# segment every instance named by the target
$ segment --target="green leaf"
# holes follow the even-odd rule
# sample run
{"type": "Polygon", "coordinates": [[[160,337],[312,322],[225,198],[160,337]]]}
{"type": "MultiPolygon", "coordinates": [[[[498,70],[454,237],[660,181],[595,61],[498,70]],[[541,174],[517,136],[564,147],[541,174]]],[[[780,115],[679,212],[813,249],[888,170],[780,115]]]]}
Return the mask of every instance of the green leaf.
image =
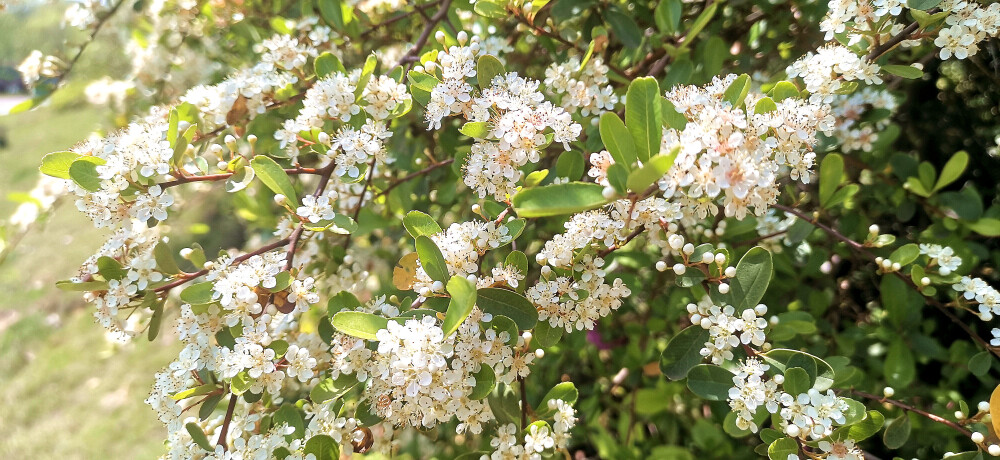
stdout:
{"type": "Polygon", "coordinates": [[[362,306],[362,305],[355,295],[348,291],[342,291],[331,297],[328,302],[327,309],[328,316],[332,316],[342,311],[352,311],[362,306]]]}
{"type": "MultiPolygon", "coordinates": [[[[158,335],[162,324],[164,301],[156,300],[151,307],[152,313],[148,327],[147,338],[149,341],[153,341],[158,335]]],[[[156,294],[150,294],[154,296],[156,294]]]]}
{"type": "Polygon", "coordinates": [[[699,364],[690,369],[687,375],[687,386],[693,393],[702,398],[711,401],[727,401],[729,389],[733,386],[733,373],[719,366],[711,365],[699,364]]]}
{"type": "Polygon", "coordinates": [[[530,188],[519,191],[512,199],[512,203],[518,216],[523,218],[542,217],[569,214],[594,209],[609,203],[602,193],[604,187],[598,184],[579,182],[569,182],[571,183],[555,184],[530,188]]]}
{"type": "Polygon", "coordinates": [[[552,327],[548,321],[539,321],[534,328],[534,334],[533,336],[536,344],[541,348],[547,348],[552,346],[559,342],[562,337],[564,329],[561,327],[552,327]]]}
{"type": "Polygon", "coordinates": [[[905,445],[910,436],[911,426],[908,413],[905,412],[897,418],[890,421],[886,426],[883,436],[883,441],[886,446],[891,449],[897,449],[905,445]]]}
{"type": "MultiPolygon", "coordinates": [[[[477,63],[477,77],[480,88],[484,89],[490,87],[494,77],[506,75],[506,71],[502,63],[495,56],[484,54],[479,59],[477,63]]],[[[507,17],[505,11],[501,17],[507,17]]],[[[477,1],[477,7],[480,2],[477,1]]]]}
{"type": "Polygon", "coordinates": [[[666,154],[654,156],[644,163],[641,167],[634,170],[628,175],[627,184],[628,189],[637,193],[641,193],[661,179],[671,168],[679,152],[679,145],[670,152],[666,154]]]}
{"type": "Polygon", "coordinates": [[[754,114],[760,114],[769,113],[777,110],[777,106],[772,98],[768,97],[764,97],[757,102],[754,108],[754,114]]]}
{"type": "Polygon", "coordinates": [[[629,169],[619,163],[615,163],[610,165],[607,172],[607,179],[609,183],[619,195],[625,195],[628,191],[628,187],[627,182],[629,174],[629,169]]]}
{"type": "Polygon", "coordinates": [[[78,292],[95,291],[107,290],[109,286],[106,281],[96,281],[74,282],[70,280],[63,280],[56,282],[56,287],[61,290],[78,292]]]}
{"type": "Polygon", "coordinates": [[[427,214],[416,210],[407,213],[403,220],[403,224],[408,233],[414,238],[421,236],[429,236],[442,232],[441,228],[433,218],[427,214]]]}
{"type": "Polygon", "coordinates": [[[178,266],[173,252],[167,244],[163,242],[158,242],[154,248],[154,257],[158,270],[164,273],[171,274],[176,274],[181,272],[178,266]]]}
{"type": "Polygon", "coordinates": [[[95,157],[80,157],[71,164],[68,171],[70,178],[78,185],[87,191],[94,192],[100,190],[102,181],[97,170],[97,165],[104,164],[104,160],[98,159],[99,163],[94,161],[95,157]]]}
{"type": "Polygon", "coordinates": [[[843,177],[844,169],[844,163],[843,158],[840,154],[832,153],[823,158],[820,168],[819,189],[820,204],[825,207],[837,189],[843,177]]]}
{"type": "Polygon", "coordinates": [[[40,172],[49,176],[64,179],[70,179],[70,167],[74,161],[81,157],[81,155],[70,151],[61,151],[47,154],[43,157],[41,166],[39,168],[40,172]]]}
{"type": "Polygon", "coordinates": [[[187,287],[180,293],[180,297],[183,302],[193,305],[202,305],[211,303],[213,300],[213,295],[214,283],[210,282],[203,282],[201,283],[197,283],[187,287]]]}
{"type": "Polygon", "coordinates": [[[534,171],[528,174],[523,181],[524,187],[528,188],[536,186],[542,182],[547,176],[550,170],[546,169],[541,169],[543,170],[534,171]]]}
{"type": "Polygon", "coordinates": [[[279,408],[274,414],[272,420],[272,426],[278,426],[285,424],[295,429],[294,433],[286,436],[286,439],[301,439],[305,433],[305,424],[301,413],[298,408],[294,405],[287,403],[279,408]]]}
{"type": "Polygon", "coordinates": [[[496,375],[492,367],[486,364],[482,364],[480,371],[473,374],[476,380],[476,384],[469,395],[469,399],[474,400],[480,400],[490,395],[493,391],[496,385],[496,375]]]}
{"type": "Polygon", "coordinates": [[[859,442],[876,434],[882,427],[884,423],[884,417],[879,411],[869,411],[865,419],[848,427],[848,426],[837,428],[831,436],[832,439],[837,441],[847,439],[851,439],[859,442]]]}
{"type": "Polygon", "coordinates": [[[664,125],[673,129],[682,130],[686,127],[688,120],[682,113],[678,112],[672,102],[661,95],[660,99],[662,116],[664,125]]]}
{"type": "Polygon", "coordinates": [[[341,2],[340,0],[317,0],[321,16],[328,25],[338,32],[344,32],[345,24],[341,2]]]}
{"type": "Polygon", "coordinates": [[[220,394],[213,395],[206,398],[202,403],[199,409],[199,420],[203,421],[209,418],[212,414],[224,395],[220,393],[220,394]]]}
{"type": "Polygon", "coordinates": [[[341,374],[336,380],[328,377],[321,381],[309,391],[310,399],[313,403],[318,404],[328,401],[340,399],[345,395],[359,383],[356,377],[351,374],[341,374]]]}
{"type": "Polygon", "coordinates": [[[914,380],[916,371],[915,366],[915,360],[912,352],[909,346],[900,338],[896,338],[890,346],[884,362],[884,373],[887,381],[892,387],[902,388],[907,386],[914,380]]]}
{"type": "Polygon", "coordinates": [[[228,193],[236,193],[248,187],[252,182],[256,176],[256,174],[253,168],[249,166],[243,166],[242,168],[237,170],[230,178],[226,180],[225,188],[228,193]]]}
{"type": "Polygon", "coordinates": [[[950,184],[959,178],[966,168],[969,161],[969,155],[964,151],[959,151],[952,156],[944,166],[935,186],[932,191],[937,191],[950,184]]]}
{"type": "Polygon", "coordinates": [[[185,426],[193,441],[201,448],[209,452],[214,452],[214,449],[211,445],[207,437],[201,427],[196,422],[188,422],[185,426]]]}
{"type": "Polygon", "coordinates": [[[322,79],[334,73],[342,73],[347,74],[346,69],[340,60],[336,56],[329,52],[323,52],[314,60],[314,68],[317,78],[322,79]]]}
{"type": "Polygon", "coordinates": [[[435,243],[427,236],[421,235],[416,237],[415,244],[418,255],[421,265],[430,278],[436,281],[448,282],[449,276],[447,265],[442,253],[435,243]]]}
{"type": "Polygon", "coordinates": [[[506,6],[508,2],[507,0],[477,0],[473,7],[474,11],[481,16],[494,19],[498,19],[507,17],[506,6]]]}
{"type": "Polygon", "coordinates": [[[888,258],[893,262],[897,262],[905,266],[915,261],[920,254],[919,246],[913,242],[902,246],[893,251],[888,258]]]}
{"type": "Polygon", "coordinates": [[[967,225],[973,231],[983,236],[992,237],[1000,236],[1000,219],[990,218],[982,218],[975,222],[967,225]]]}
{"type": "Polygon", "coordinates": [[[497,385],[496,389],[490,394],[487,400],[490,407],[498,423],[503,424],[511,423],[520,424],[520,411],[519,400],[509,386],[505,385],[497,385]]]}
{"type": "Polygon", "coordinates": [[[256,174],[267,187],[276,194],[284,195],[293,209],[299,206],[296,192],[286,172],[272,158],[262,155],[258,155],[252,159],[251,163],[252,167],[256,174]]]}
{"type": "Polygon", "coordinates": [[[303,453],[307,455],[311,454],[315,456],[315,460],[338,460],[340,456],[339,444],[331,437],[327,435],[313,435],[305,444],[303,453]]]}
{"type": "Polygon", "coordinates": [[[943,0],[907,0],[906,4],[910,8],[918,10],[929,10],[935,7],[940,4],[943,0]]]}
{"type": "Polygon", "coordinates": [[[786,81],[780,81],[775,84],[770,93],[770,95],[776,103],[789,98],[796,98],[800,97],[800,93],[797,87],[793,83],[786,81]]]}
{"type": "Polygon", "coordinates": [[[936,172],[934,167],[931,163],[924,161],[919,164],[918,169],[918,176],[923,189],[930,191],[934,186],[936,178],[936,172]]]}
{"type": "Polygon", "coordinates": [[[659,101],[660,93],[658,83],[654,77],[644,77],[631,81],[626,94],[625,117],[625,123],[634,141],[639,161],[645,162],[654,155],[659,154],[662,132],[662,108],[659,101]]]}
{"type": "Polygon", "coordinates": [[[751,83],[749,75],[745,74],[740,74],[726,89],[723,96],[723,100],[730,103],[734,107],[742,106],[750,88],[751,83]]]}
{"type": "Polygon", "coordinates": [[[372,426],[381,422],[383,419],[373,411],[369,400],[365,400],[358,402],[355,412],[355,417],[362,426],[372,426]]]}
{"type": "Polygon", "coordinates": [[[560,154],[556,162],[555,172],[557,177],[569,178],[571,180],[579,180],[583,175],[585,168],[585,162],[583,156],[580,152],[574,151],[565,151],[560,154]]]}
{"type": "Polygon", "coordinates": [[[973,356],[969,361],[968,366],[972,374],[980,377],[986,375],[989,371],[992,365],[992,357],[991,353],[987,351],[983,351],[973,356]]]}
{"type": "Polygon", "coordinates": [[[572,382],[561,382],[548,391],[542,399],[538,406],[536,406],[536,418],[546,418],[555,414],[556,410],[548,407],[548,401],[561,400],[570,405],[575,404],[579,396],[578,390],[572,382]]]}
{"type": "Polygon", "coordinates": [[[698,34],[712,19],[716,13],[718,6],[718,2],[713,2],[707,6],[693,23],[685,34],[685,40],[682,47],[688,48],[698,34]]]}
{"type": "Polygon", "coordinates": [[[423,72],[411,71],[407,75],[407,79],[410,83],[409,87],[412,98],[425,107],[430,99],[430,95],[435,86],[441,82],[436,77],[423,72]]]}
{"type": "Polygon", "coordinates": [[[633,18],[616,7],[605,9],[604,18],[611,28],[615,36],[624,44],[626,48],[633,49],[639,47],[642,42],[642,35],[640,30],[633,18]]]}
{"type": "Polygon", "coordinates": [[[386,329],[388,321],[386,318],[368,313],[354,311],[338,312],[331,319],[331,324],[340,332],[351,336],[368,340],[376,340],[376,334],[379,330],[386,329]]]}
{"type": "Polygon", "coordinates": [[[731,281],[731,296],[733,305],[738,313],[748,308],[753,308],[757,306],[765,293],[772,276],[772,265],[771,254],[762,247],[754,247],[743,256],[736,266],[736,275],[731,281]]]}
{"type": "Polygon", "coordinates": [[[769,364],[778,372],[782,372],[791,367],[800,367],[810,372],[810,378],[815,381],[812,386],[819,391],[824,391],[830,388],[833,384],[835,375],[832,367],[826,361],[807,353],[796,350],[786,349],[773,349],[758,355],[769,364]],[[816,372],[815,378],[810,371],[816,372]]]}
{"type": "Polygon", "coordinates": [[[793,395],[798,395],[806,392],[812,387],[810,376],[803,368],[797,367],[786,368],[784,375],[785,380],[783,386],[785,391],[793,395]]]}
{"type": "Polygon", "coordinates": [[[490,130],[487,122],[467,122],[461,127],[460,132],[465,135],[474,138],[480,139],[484,138],[489,134],[490,130]]]}
{"type": "Polygon", "coordinates": [[[880,68],[889,73],[907,79],[916,79],[924,75],[922,70],[910,65],[885,65],[880,68]]]}
{"type": "Polygon", "coordinates": [[[444,333],[444,337],[448,337],[457,330],[469,315],[476,303],[477,292],[475,284],[470,281],[463,276],[459,275],[454,275],[448,282],[446,288],[451,297],[442,327],[444,333]]]}
{"type": "Polygon", "coordinates": [[[635,140],[623,121],[614,113],[609,111],[601,115],[599,125],[599,132],[603,143],[614,160],[616,164],[620,164],[628,170],[631,170],[637,159],[637,148],[635,144],[635,140]]]}
{"type": "Polygon", "coordinates": [[[663,33],[671,35],[679,31],[680,21],[683,13],[681,0],[661,0],[654,11],[654,18],[657,28],[663,33]]]}
{"type": "Polygon", "coordinates": [[[797,441],[790,437],[784,437],[771,443],[767,449],[768,458],[771,460],[788,460],[788,456],[798,454],[799,450],[799,446],[797,441]]]}
{"type": "Polygon", "coordinates": [[[127,272],[123,267],[121,263],[114,259],[106,256],[101,256],[97,261],[98,273],[107,280],[121,280],[127,276],[127,272]]]}
{"type": "Polygon", "coordinates": [[[355,98],[360,98],[360,97],[367,85],[371,77],[377,68],[378,62],[376,55],[373,53],[368,56],[363,66],[361,75],[359,78],[355,91],[355,98]]]}
{"type": "Polygon", "coordinates": [[[702,362],[703,357],[699,352],[709,340],[710,334],[708,330],[703,328],[699,325],[693,325],[686,328],[671,338],[661,355],[659,364],[661,372],[670,380],[679,380],[685,378],[692,368],[702,362]]]}
{"type": "Polygon", "coordinates": [[[477,291],[477,303],[482,310],[495,316],[500,315],[507,317],[514,321],[518,328],[522,330],[532,329],[538,321],[538,314],[536,308],[524,296],[509,290],[498,288],[482,288],[477,291]]]}

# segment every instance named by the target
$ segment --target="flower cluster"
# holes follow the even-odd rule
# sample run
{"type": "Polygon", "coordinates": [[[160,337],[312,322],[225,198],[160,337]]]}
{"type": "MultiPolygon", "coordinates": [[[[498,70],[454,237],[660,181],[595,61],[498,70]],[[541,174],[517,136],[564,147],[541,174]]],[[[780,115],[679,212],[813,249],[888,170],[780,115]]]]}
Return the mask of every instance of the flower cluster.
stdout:
{"type": "Polygon", "coordinates": [[[786,70],[790,78],[800,77],[805,84],[806,89],[811,93],[810,100],[814,101],[831,102],[834,96],[842,87],[844,81],[863,81],[868,84],[881,84],[883,79],[878,75],[880,68],[877,64],[869,62],[846,47],[838,45],[828,45],[818,49],[815,53],[811,52],[791,64],[786,70]]]}
{"type": "Polygon", "coordinates": [[[927,255],[930,259],[931,265],[937,265],[939,273],[945,276],[949,275],[960,267],[962,263],[962,259],[954,254],[954,250],[950,247],[933,244],[919,244],[920,254],[927,255]]]}
{"type": "Polygon", "coordinates": [[[34,50],[18,65],[17,70],[21,73],[24,84],[29,87],[33,86],[43,77],[57,77],[60,73],[61,60],[53,56],[47,56],[38,50],[34,50]]]}
{"type": "MultiPolygon", "coordinates": [[[[499,247],[513,240],[507,227],[492,221],[470,221],[461,223],[454,223],[439,233],[429,236],[441,251],[447,266],[450,275],[457,275],[466,276],[473,275],[479,271],[479,258],[488,251],[499,247]]],[[[421,265],[418,265],[413,290],[423,297],[428,297],[435,293],[444,293],[444,287],[442,283],[433,281],[421,265]]]]}
{"type": "Polygon", "coordinates": [[[538,460],[555,449],[565,449],[569,439],[569,432],[576,424],[575,409],[569,404],[562,400],[555,399],[547,401],[548,408],[555,411],[555,422],[551,427],[544,423],[534,423],[525,429],[523,443],[519,441],[517,434],[518,430],[515,424],[506,424],[498,427],[496,435],[491,440],[490,444],[495,450],[488,456],[483,454],[482,459],[499,460],[538,460]]]}
{"type": "Polygon", "coordinates": [[[718,365],[733,359],[732,349],[744,345],[765,346],[765,335],[764,331],[768,324],[767,320],[763,318],[767,311],[767,306],[760,304],[753,308],[747,308],[737,315],[734,307],[730,305],[717,305],[707,296],[696,304],[688,304],[687,309],[691,315],[691,322],[709,331],[710,339],[700,351],[702,356],[709,357],[714,364],[718,365]]]}
{"type": "Polygon", "coordinates": [[[898,105],[896,98],[889,91],[866,87],[849,95],[836,95],[831,105],[831,113],[836,119],[836,123],[832,138],[839,142],[843,152],[859,151],[870,152],[882,131],[889,125],[891,119],[888,115],[894,113],[898,105]],[[878,110],[885,112],[886,116],[880,117],[873,121],[865,121],[864,116],[878,110]]]}
{"type": "Polygon", "coordinates": [[[563,328],[568,332],[575,330],[592,330],[599,319],[620,308],[624,299],[632,293],[620,278],[607,282],[603,258],[588,254],[572,267],[575,276],[562,276],[544,277],[525,291],[525,295],[538,309],[539,321],[547,321],[552,328],[563,328]]]}
{"type": "MultiPolygon", "coordinates": [[[[989,285],[982,279],[974,277],[964,276],[959,282],[954,284],[952,288],[968,301],[974,301],[979,303],[978,307],[981,319],[987,321],[991,319],[996,315],[1000,315],[1000,292],[989,285]]],[[[993,336],[998,336],[995,332],[993,336]]]]}
{"type": "Polygon", "coordinates": [[[548,91],[554,95],[561,96],[561,106],[570,113],[578,112],[584,116],[598,116],[605,111],[613,110],[619,99],[608,82],[608,68],[600,57],[593,57],[581,66],[580,58],[574,56],[564,63],[553,63],[546,70],[544,83],[548,91]]]}
{"type": "MultiPolygon", "coordinates": [[[[376,334],[378,346],[364,367],[366,385],[363,395],[370,402],[373,412],[396,426],[432,427],[456,417],[459,421],[458,432],[481,433],[483,424],[494,419],[492,412],[484,400],[471,400],[470,395],[476,384],[476,374],[486,365],[503,381],[511,382],[515,375],[524,378],[529,372],[527,366],[534,355],[517,352],[508,344],[512,339],[506,331],[499,333],[488,327],[491,316],[475,309],[454,334],[445,337],[438,320],[432,316],[426,316],[421,319],[407,319],[403,324],[391,319],[387,327],[376,334]]],[[[518,337],[515,341],[523,346],[523,339],[518,337]]]]}
{"type": "Polygon", "coordinates": [[[752,207],[757,216],[763,215],[778,196],[778,179],[782,168],[787,168],[792,179],[810,183],[810,171],[815,161],[815,154],[812,150],[818,132],[831,132],[834,122],[828,106],[789,97],[775,103],[776,109],[759,113],[754,109],[764,96],[751,93],[746,98],[746,111],[723,100],[725,89],[736,80],[736,75],[728,75],[704,87],[680,86],[668,92],[666,97],[688,121],[683,130],[664,127],[660,151],[667,152],[680,148],[676,160],[664,179],[659,182],[664,198],[679,203],[685,218],[695,220],[717,213],[716,199],[721,197],[726,216],[742,219],[752,207]]]}
{"type": "Polygon", "coordinates": [[[233,119],[232,116],[241,117],[245,115],[251,119],[265,112],[267,108],[273,101],[275,92],[298,81],[298,77],[291,73],[282,71],[271,64],[262,62],[250,68],[238,72],[217,84],[196,86],[179,98],[181,102],[191,104],[197,108],[201,122],[198,127],[205,131],[227,126],[240,118],[233,119]]]}

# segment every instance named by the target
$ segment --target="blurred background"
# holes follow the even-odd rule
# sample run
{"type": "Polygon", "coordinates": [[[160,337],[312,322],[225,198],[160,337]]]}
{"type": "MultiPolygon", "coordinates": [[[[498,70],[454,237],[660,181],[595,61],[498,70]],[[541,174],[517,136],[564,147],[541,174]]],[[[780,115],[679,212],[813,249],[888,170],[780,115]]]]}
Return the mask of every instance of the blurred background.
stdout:
{"type": "MultiPolygon", "coordinates": [[[[106,238],[105,232],[98,230],[80,213],[74,212],[72,200],[57,201],[52,217],[37,222],[0,265],[0,459],[51,458],[154,458],[163,453],[164,429],[143,401],[150,389],[152,374],[175,356],[178,350],[169,334],[154,343],[139,340],[123,348],[113,348],[77,293],[55,290],[52,283],[70,277],[84,259],[106,238]]],[[[88,37],[68,36],[60,25],[69,2],[9,1],[0,12],[0,162],[0,215],[4,219],[11,215],[38,180],[38,165],[43,154],[68,148],[93,133],[111,128],[111,110],[90,104],[84,94],[88,82],[103,75],[123,74],[128,64],[119,37],[108,27],[83,55],[64,86],[43,105],[31,111],[8,115],[9,109],[27,98],[16,67],[35,48],[49,55],[64,49],[65,40],[80,42],[88,37]]]]}

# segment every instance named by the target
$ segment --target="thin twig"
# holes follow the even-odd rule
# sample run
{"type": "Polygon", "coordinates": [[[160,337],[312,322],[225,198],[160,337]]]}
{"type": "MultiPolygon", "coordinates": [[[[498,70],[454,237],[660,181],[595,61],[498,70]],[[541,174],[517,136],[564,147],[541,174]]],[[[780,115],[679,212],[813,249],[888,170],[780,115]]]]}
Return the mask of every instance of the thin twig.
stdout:
{"type": "Polygon", "coordinates": [[[854,389],[848,390],[851,394],[895,406],[907,411],[915,413],[935,422],[941,423],[959,432],[968,437],[971,437],[972,432],[956,423],[934,414],[922,410],[898,401],[884,397],[879,397],[875,395],[854,389]]]}
{"type": "Polygon", "coordinates": [[[222,447],[224,451],[227,450],[226,438],[229,430],[229,426],[232,420],[234,413],[238,397],[235,393],[232,393],[224,420],[220,430],[220,433],[217,445],[222,447]]]}
{"type": "Polygon", "coordinates": [[[433,164],[419,171],[411,173],[392,183],[382,191],[375,195],[376,198],[386,195],[392,190],[403,183],[442,167],[454,163],[454,157],[446,160],[433,164]]]}

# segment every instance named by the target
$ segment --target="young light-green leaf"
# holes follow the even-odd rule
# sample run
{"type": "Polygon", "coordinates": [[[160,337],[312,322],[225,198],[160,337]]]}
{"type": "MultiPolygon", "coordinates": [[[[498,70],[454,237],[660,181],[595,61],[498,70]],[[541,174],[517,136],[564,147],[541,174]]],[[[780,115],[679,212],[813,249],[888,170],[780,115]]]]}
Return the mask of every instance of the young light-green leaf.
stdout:
{"type": "Polygon", "coordinates": [[[70,151],[61,151],[47,154],[43,157],[41,166],[39,168],[40,172],[49,176],[64,179],[71,179],[69,170],[74,161],[81,157],[81,155],[70,151]]]}
{"type": "Polygon", "coordinates": [[[285,196],[289,204],[294,208],[299,206],[296,192],[286,172],[272,158],[262,155],[258,155],[252,159],[251,165],[257,176],[270,190],[276,194],[280,194],[285,196]]]}
{"type": "Polygon", "coordinates": [[[548,401],[561,400],[570,405],[575,404],[579,396],[578,390],[572,382],[560,382],[547,392],[537,407],[536,417],[541,418],[546,418],[555,414],[556,410],[548,406],[548,401]]]}
{"type": "Polygon", "coordinates": [[[651,77],[643,77],[632,81],[628,88],[626,95],[625,124],[635,143],[638,160],[645,162],[651,157],[660,153],[660,143],[662,135],[662,109],[659,99],[660,93],[657,81],[651,77]]]}
{"type": "Polygon", "coordinates": [[[476,68],[478,81],[480,88],[484,89],[489,87],[496,76],[502,76],[506,74],[505,68],[498,58],[488,54],[484,54],[479,59],[476,68]]]}
{"type": "Polygon", "coordinates": [[[353,311],[346,311],[335,314],[330,321],[334,328],[343,333],[351,336],[368,340],[376,340],[376,333],[382,329],[386,329],[388,322],[387,318],[368,313],[353,311]]]}
{"type": "Polygon", "coordinates": [[[88,191],[93,192],[100,190],[102,181],[97,170],[97,166],[104,163],[104,159],[99,162],[92,161],[93,157],[80,157],[71,164],[68,171],[70,178],[78,185],[88,191]]]}
{"type": "Polygon", "coordinates": [[[749,91],[751,83],[749,75],[745,74],[741,74],[724,90],[723,100],[730,103],[734,107],[742,106],[745,99],[749,91]]]}
{"type": "Polygon", "coordinates": [[[451,277],[446,286],[447,291],[451,297],[445,317],[442,326],[445,338],[449,336],[456,331],[469,315],[476,303],[477,292],[475,284],[470,281],[463,276],[456,275],[451,277]]]}
{"type": "Polygon", "coordinates": [[[954,154],[944,166],[932,191],[937,191],[950,184],[959,178],[966,168],[969,161],[969,155],[964,151],[959,151],[954,154]]]}
{"type": "Polygon", "coordinates": [[[443,283],[448,282],[449,275],[446,263],[442,253],[435,243],[427,236],[423,235],[416,237],[415,243],[416,249],[421,265],[430,278],[436,281],[440,281],[443,283]]]}
{"type": "Polygon", "coordinates": [[[318,78],[321,79],[337,72],[346,73],[346,70],[341,61],[336,56],[329,52],[324,52],[317,57],[314,62],[314,70],[318,78]]]}
{"type": "Polygon", "coordinates": [[[916,79],[923,76],[923,72],[922,70],[910,65],[885,65],[880,68],[889,73],[907,79],[916,79]]]}
{"type": "Polygon", "coordinates": [[[473,138],[480,139],[485,138],[489,133],[488,122],[467,122],[460,128],[460,132],[465,135],[473,138]]]}

